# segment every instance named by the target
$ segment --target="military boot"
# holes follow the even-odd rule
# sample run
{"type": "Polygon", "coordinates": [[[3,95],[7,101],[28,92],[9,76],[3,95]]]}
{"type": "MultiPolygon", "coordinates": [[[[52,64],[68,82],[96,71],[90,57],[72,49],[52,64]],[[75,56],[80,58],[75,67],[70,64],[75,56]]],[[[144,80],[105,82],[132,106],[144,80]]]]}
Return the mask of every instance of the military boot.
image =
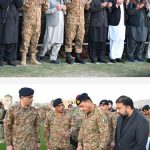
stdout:
{"type": "Polygon", "coordinates": [[[31,53],[30,59],[30,63],[34,65],[38,65],[41,64],[36,58],[36,54],[35,53],[31,53]]]}
{"type": "Polygon", "coordinates": [[[75,62],[83,64],[85,64],[84,60],[82,58],[81,60],[80,53],[76,53],[75,62]]]}
{"type": "Polygon", "coordinates": [[[71,57],[70,52],[66,52],[66,63],[71,64],[73,64],[73,59],[71,57]]]}
{"type": "Polygon", "coordinates": [[[26,66],[26,61],[27,57],[26,59],[26,53],[22,53],[21,61],[21,65],[26,66]]]}

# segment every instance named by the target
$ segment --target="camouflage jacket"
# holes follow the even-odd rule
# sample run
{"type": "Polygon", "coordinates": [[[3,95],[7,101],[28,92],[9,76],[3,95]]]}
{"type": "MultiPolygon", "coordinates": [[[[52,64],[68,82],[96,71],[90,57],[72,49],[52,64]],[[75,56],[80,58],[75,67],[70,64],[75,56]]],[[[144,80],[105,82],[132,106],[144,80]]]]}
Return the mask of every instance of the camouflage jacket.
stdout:
{"type": "Polygon", "coordinates": [[[69,137],[65,137],[65,133],[67,132],[72,133],[74,129],[73,128],[73,121],[69,113],[68,113],[64,111],[64,113],[60,117],[54,110],[54,112],[48,115],[46,119],[45,126],[45,135],[46,145],[51,147],[61,149],[70,147],[70,139],[69,137]]]}
{"type": "Polygon", "coordinates": [[[41,20],[41,11],[46,11],[48,7],[48,0],[24,0],[23,10],[23,14],[24,20],[31,20],[32,22],[36,22],[37,20],[41,20]]]}
{"type": "Polygon", "coordinates": [[[146,118],[149,124],[149,137],[150,135],[150,115],[145,115],[146,118]]]}
{"type": "Polygon", "coordinates": [[[83,150],[101,150],[106,149],[109,139],[109,130],[108,119],[105,113],[102,112],[97,108],[90,113],[84,117],[80,128],[78,140],[79,144],[83,147],[83,150]]]}
{"type": "Polygon", "coordinates": [[[23,108],[19,103],[18,105],[12,106],[6,113],[6,115],[4,119],[4,130],[6,142],[6,145],[12,145],[14,148],[14,150],[37,150],[37,145],[39,138],[39,123],[38,119],[39,119],[38,111],[33,107],[23,108]]]}
{"type": "Polygon", "coordinates": [[[65,1],[67,8],[67,14],[66,18],[67,16],[66,20],[67,18],[66,22],[67,21],[66,23],[69,23],[70,22],[74,24],[78,23],[82,23],[80,22],[84,23],[84,9],[89,9],[90,5],[91,4],[87,4],[87,0],[73,0],[69,1],[71,0],[67,0],[65,1]]]}

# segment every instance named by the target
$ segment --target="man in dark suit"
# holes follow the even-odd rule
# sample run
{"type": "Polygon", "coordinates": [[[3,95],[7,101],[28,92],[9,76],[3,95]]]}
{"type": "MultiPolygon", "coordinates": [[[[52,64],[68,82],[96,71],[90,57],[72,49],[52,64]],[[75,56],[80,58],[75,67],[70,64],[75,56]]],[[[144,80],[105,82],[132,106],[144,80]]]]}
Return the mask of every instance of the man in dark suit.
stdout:
{"type": "Polygon", "coordinates": [[[3,66],[3,60],[5,56],[6,58],[7,64],[12,66],[16,66],[16,62],[15,64],[16,58],[17,45],[18,39],[18,27],[19,15],[19,11],[18,11],[23,5],[23,0],[0,0],[0,66],[3,66]]]}
{"type": "Polygon", "coordinates": [[[134,109],[134,105],[132,99],[126,96],[120,96],[116,101],[116,109],[118,113],[120,116],[118,119],[117,123],[115,141],[115,150],[146,150],[146,142],[147,144],[149,130],[148,123],[144,116],[134,109]]]}

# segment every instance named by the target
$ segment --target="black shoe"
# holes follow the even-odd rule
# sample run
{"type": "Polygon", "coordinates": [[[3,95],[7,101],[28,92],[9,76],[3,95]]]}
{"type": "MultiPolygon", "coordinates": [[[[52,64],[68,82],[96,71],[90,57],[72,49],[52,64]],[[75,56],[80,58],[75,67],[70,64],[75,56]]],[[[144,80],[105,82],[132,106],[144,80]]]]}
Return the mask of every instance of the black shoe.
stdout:
{"type": "Polygon", "coordinates": [[[129,57],[127,58],[128,62],[135,62],[135,59],[133,57],[129,57]]]}
{"type": "Polygon", "coordinates": [[[73,59],[70,57],[66,57],[66,63],[71,64],[73,64],[73,59]]]}
{"type": "Polygon", "coordinates": [[[95,64],[96,62],[97,61],[91,60],[90,62],[95,64]]]}
{"type": "Polygon", "coordinates": [[[110,59],[110,62],[115,63],[117,63],[116,59],[110,59]]]}
{"type": "Polygon", "coordinates": [[[14,61],[8,61],[7,64],[15,67],[16,66],[16,62],[14,61]]]}
{"type": "Polygon", "coordinates": [[[44,56],[39,56],[38,59],[39,62],[43,62],[45,58],[44,56]]]}
{"type": "Polygon", "coordinates": [[[150,63],[150,59],[147,59],[147,62],[150,63]]]}
{"type": "Polygon", "coordinates": [[[138,57],[134,59],[139,62],[144,62],[144,60],[145,59],[141,58],[138,57]]]}
{"type": "Polygon", "coordinates": [[[70,52],[66,52],[66,63],[71,64],[73,64],[73,60],[71,56],[70,52]]]}
{"type": "Polygon", "coordinates": [[[75,60],[76,64],[77,63],[85,64],[84,60],[80,58],[76,57],[75,60]]]}
{"type": "Polygon", "coordinates": [[[59,64],[59,61],[57,60],[51,60],[50,63],[55,64],[59,64]]]}
{"type": "Polygon", "coordinates": [[[117,58],[116,61],[121,63],[125,63],[125,61],[119,58],[117,58]]]}
{"type": "Polygon", "coordinates": [[[109,63],[105,60],[98,60],[98,62],[103,63],[109,63]]]}

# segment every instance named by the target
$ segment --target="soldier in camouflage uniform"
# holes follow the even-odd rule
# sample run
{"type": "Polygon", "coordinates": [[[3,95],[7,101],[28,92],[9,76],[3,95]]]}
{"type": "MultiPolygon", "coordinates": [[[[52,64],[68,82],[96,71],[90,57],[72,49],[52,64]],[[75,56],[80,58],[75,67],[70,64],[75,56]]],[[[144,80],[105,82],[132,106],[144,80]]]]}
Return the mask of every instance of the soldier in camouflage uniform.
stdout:
{"type": "Polygon", "coordinates": [[[145,105],[142,110],[145,116],[148,121],[149,125],[149,136],[147,144],[147,150],[150,150],[150,106],[149,105],[145,105]]]}
{"type": "Polygon", "coordinates": [[[109,111],[109,104],[107,100],[101,100],[99,104],[100,110],[104,112],[105,112],[106,116],[107,115],[109,123],[109,141],[106,149],[104,150],[110,150],[114,149],[115,145],[115,138],[114,140],[115,136],[115,131],[117,123],[116,115],[112,112],[109,111]]]}
{"type": "Polygon", "coordinates": [[[21,48],[22,58],[21,64],[25,66],[26,64],[26,56],[28,52],[29,44],[30,46],[30,51],[31,55],[30,62],[33,64],[39,64],[41,63],[36,60],[37,47],[40,34],[41,26],[41,11],[43,10],[45,11],[47,9],[48,5],[48,1],[46,0],[24,0],[23,11],[23,19],[22,36],[22,44],[21,48]]]}
{"type": "Polygon", "coordinates": [[[0,102],[0,143],[4,143],[4,133],[3,120],[6,112],[3,106],[2,102],[0,102]]]}
{"type": "Polygon", "coordinates": [[[105,113],[101,112],[98,108],[95,107],[91,99],[86,92],[76,97],[76,103],[79,107],[80,109],[86,113],[82,121],[82,122],[79,133],[78,140],[78,146],[77,150],[102,150],[106,149],[109,139],[109,134],[108,119],[105,113]]]}
{"type": "Polygon", "coordinates": [[[39,123],[38,119],[39,117],[38,112],[35,108],[31,106],[33,99],[34,90],[30,88],[21,88],[19,91],[20,103],[16,105],[11,107],[6,113],[6,115],[4,121],[4,128],[5,138],[7,149],[8,150],[38,150],[39,142],[39,123]]]}
{"type": "Polygon", "coordinates": [[[84,62],[80,57],[81,52],[82,54],[82,48],[84,36],[85,31],[84,28],[84,8],[88,9],[90,5],[91,1],[92,0],[66,0],[65,3],[66,3],[67,11],[66,19],[65,30],[66,34],[65,35],[65,45],[66,57],[66,61],[68,64],[72,64],[73,62],[73,61],[70,54],[72,51],[72,42],[75,38],[75,49],[76,55],[75,62],[81,63],[85,63],[84,62]]]}
{"type": "Polygon", "coordinates": [[[74,130],[71,137],[70,141],[72,146],[72,150],[76,150],[78,142],[78,136],[80,128],[82,121],[82,117],[83,119],[84,113],[77,107],[73,107],[70,111],[71,116],[73,119],[73,121],[74,125],[73,123],[74,130]]]}
{"type": "Polygon", "coordinates": [[[64,107],[64,106],[63,102],[61,98],[59,98],[55,100],[54,99],[53,106],[55,109],[54,113],[53,113],[48,116],[47,116],[45,124],[45,135],[46,145],[49,150],[69,150],[71,149],[70,142],[70,136],[74,129],[73,128],[73,121],[69,113],[65,112],[64,107]]]}

